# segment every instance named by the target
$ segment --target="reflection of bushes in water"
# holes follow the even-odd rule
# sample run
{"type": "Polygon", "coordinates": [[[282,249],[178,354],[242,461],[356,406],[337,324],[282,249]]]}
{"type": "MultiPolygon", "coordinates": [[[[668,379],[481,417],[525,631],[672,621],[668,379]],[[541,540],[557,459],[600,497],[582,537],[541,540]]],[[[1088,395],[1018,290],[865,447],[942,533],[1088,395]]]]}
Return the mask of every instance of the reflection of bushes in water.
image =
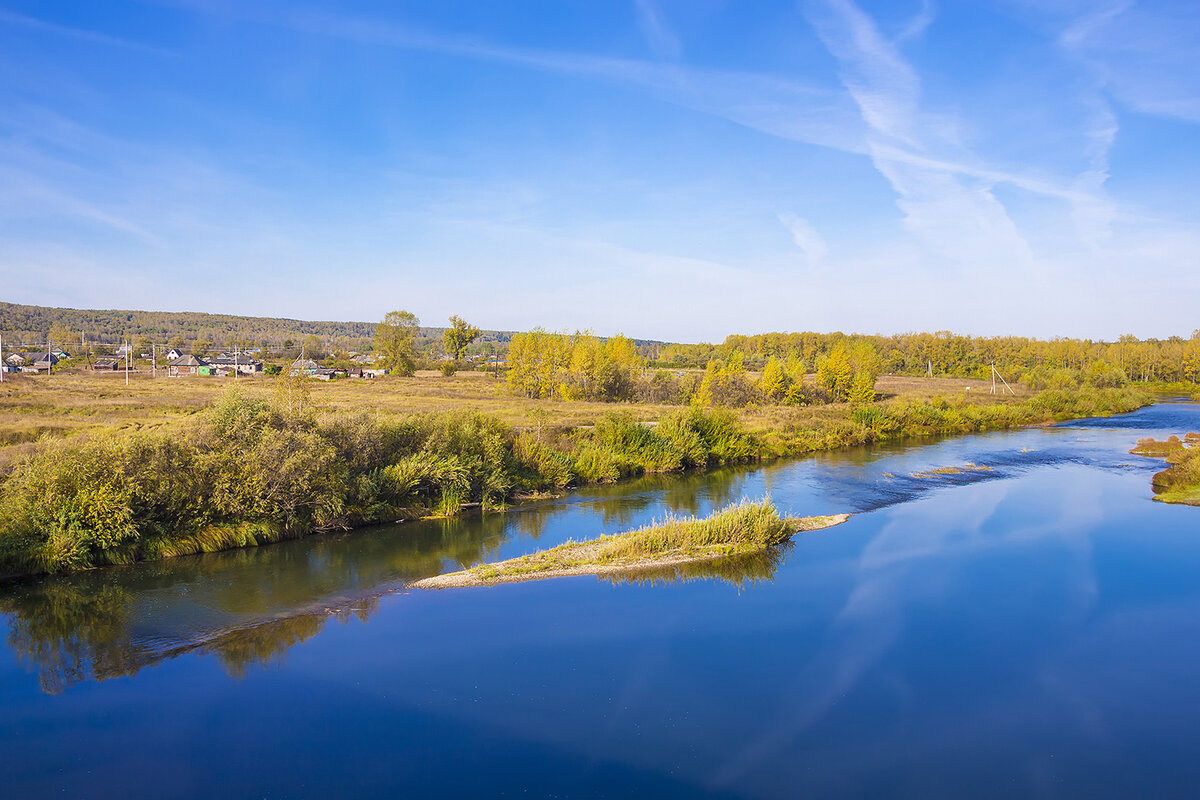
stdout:
{"type": "MultiPolygon", "coordinates": [[[[375,595],[400,582],[441,574],[447,561],[467,565],[479,562],[487,555],[489,542],[502,542],[511,516],[489,513],[478,518],[407,523],[393,535],[316,537],[285,547],[231,551],[48,578],[0,589],[0,610],[10,615],[9,646],[37,672],[44,691],[58,692],[79,681],[135,674],[143,667],[188,652],[213,652],[238,676],[252,662],[278,658],[292,646],[315,635],[331,614],[323,608],[326,597],[351,595],[367,598],[333,612],[340,619],[352,614],[364,619],[376,608],[375,595]],[[261,625],[244,627],[209,639],[214,627],[181,629],[172,643],[170,630],[161,633],[154,651],[131,642],[127,628],[134,599],[144,592],[154,592],[159,612],[172,617],[173,607],[185,611],[198,604],[225,614],[224,624],[232,624],[238,617],[267,615],[283,617],[261,625]],[[318,614],[307,613],[314,606],[324,609],[318,614]]],[[[531,515],[543,525],[550,512],[531,515]]]]}
{"type": "Polygon", "coordinates": [[[648,509],[664,504],[675,516],[699,516],[705,505],[716,508],[728,505],[743,494],[746,472],[730,468],[723,468],[702,474],[691,474],[680,476],[650,475],[600,494],[601,490],[590,495],[587,507],[601,515],[604,524],[626,527],[632,524],[648,509]]]}
{"type": "Polygon", "coordinates": [[[614,584],[636,584],[640,586],[653,586],[712,580],[730,583],[739,589],[761,582],[772,582],[778,568],[791,546],[790,542],[758,552],[718,559],[634,570],[600,576],[614,584]]]}
{"type": "Polygon", "coordinates": [[[45,586],[19,588],[13,593],[0,599],[0,609],[9,615],[8,645],[23,663],[36,671],[42,690],[55,695],[73,684],[91,677],[105,678],[133,674],[140,667],[130,660],[127,626],[131,596],[118,586],[103,585],[94,592],[81,593],[73,586],[61,583],[52,583],[45,586]]]}
{"type": "MultiPolygon", "coordinates": [[[[550,519],[560,512],[560,508],[546,505],[514,509],[509,518],[516,529],[519,533],[534,540],[540,539],[543,534],[550,519]]],[[[507,524],[507,520],[495,519],[504,528],[507,524]]]]}
{"type": "Polygon", "coordinates": [[[36,672],[42,690],[54,695],[79,682],[134,675],[145,667],[188,653],[214,653],[232,676],[242,677],[252,662],[281,661],[288,649],[318,634],[331,617],[345,623],[353,617],[365,621],[378,607],[378,597],[366,597],[346,606],[277,619],[221,633],[209,638],[204,630],[172,642],[159,639],[155,650],[133,642],[128,628],[134,595],[115,585],[88,586],[62,581],[46,581],[0,597],[0,610],[9,615],[8,646],[26,666],[36,672]]]}
{"type": "Polygon", "coordinates": [[[247,628],[231,631],[200,648],[201,652],[213,652],[232,677],[244,677],[250,664],[272,661],[281,665],[288,650],[320,633],[330,618],[346,623],[353,617],[365,622],[378,607],[378,598],[367,598],[346,608],[276,620],[247,628]]]}

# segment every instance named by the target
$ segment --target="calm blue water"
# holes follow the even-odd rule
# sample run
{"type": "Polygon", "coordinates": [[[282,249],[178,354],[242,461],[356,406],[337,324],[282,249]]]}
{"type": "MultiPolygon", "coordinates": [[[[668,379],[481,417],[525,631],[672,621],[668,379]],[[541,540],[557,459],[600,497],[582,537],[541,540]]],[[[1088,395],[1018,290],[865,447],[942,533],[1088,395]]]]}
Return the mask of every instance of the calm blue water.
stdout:
{"type": "Polygon", "coordinates": [[[1200,510],[1151,502],[1150,477],[1163,463],[1126,454],[1138,438],[1200,430],[1200,408],[1193,404],[1161,404],[1124,417],[921,445],[855,450],[775,465],[595,490],[502,515],[423,523],[52,579],[0,589],[6,643],[0,654],[0,793],[9,797],[653,796],[657,797],[1193,797],[1199,784],[1200,662],[1200,510]],[[405,589],[411,579],[637,525],[672,511],[694,513],[765,493],[793,514],[859,512],[844,526],[801,536],[774,562],[741,565],[720,578],[610,580],[587,577],[443,592],[405,589]],[[942,476],[918,474],[970,463],[992,468],[942,476]]]}

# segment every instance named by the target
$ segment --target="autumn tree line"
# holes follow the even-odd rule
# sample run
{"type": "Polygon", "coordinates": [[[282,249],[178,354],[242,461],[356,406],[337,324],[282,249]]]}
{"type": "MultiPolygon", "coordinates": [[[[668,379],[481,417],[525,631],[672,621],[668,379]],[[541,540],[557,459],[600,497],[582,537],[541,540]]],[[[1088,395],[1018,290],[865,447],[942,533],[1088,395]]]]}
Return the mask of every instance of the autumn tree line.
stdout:
{"type": "Polygon", "coordinates": [[[1048,341],[1022,337],[972,337],[945,333],[909,333],[890,336],[805,333],[775,333],[729,336],[720,344],[670,344],[655,348],[640,347],[624,336],[602,339],[588,332],[556,333],[538,329],[512,336],[507,355],[507,382],[515,393],[531,398],[740,407],[751,405],[806,405],[835,402],[868,403],[875,399],[875,381],[882,374],[990,379],[993,365],[1002,377],[1033,389],[1122,388],[1133,382],[1200,384],[1200,329],[1187,339],[1141,340],[1126,334],[1113,343],[1061,338],[1048,341]]]}
{"type": "Polygon", "coordinates": [[[743,352],[735,349],[723,356],[714,351],[703,371],[652,369],[633,341],[620,335],[603,339],[589,332],[557,333],[538,328],[512,336],[507,355],[507,383],[515,393],[528,398],[551,398],[608,402],[644,402],[700,406],[742,407],[753,404],[803,405],[826,402],[871,402],[875,397],[874,385],[879,369],[879,356],[868,344],[860,342],[839,345],[815,358],[813,380],[807,380],[808,366],[794,351],[785,358],[768,356],[757,375],[749,373],[743,352]]]}
{"type": "Polygon", "coordinates": [[[761,370],[772,357],[785,361],[792,357],[811,365],[838,347],[868,346],[877,354],[879,373],[914,376],[932,373],[937,376],[983,379],[989,377],[992,363],[1007,379],[1024,381],[1028,375],[1036,382],[1084,384],[1119,380],[1118,370],[1126,380],[1141,382],[1179,382],[1200,383],[1200,329],[1187,338],[1145,339],[1126,334],[1111,342],[1064,338],[1042,340],[1024,337],[971,337],[945,332],[912,332],[889,336],[807,332],[728,336],[721,344],[670,344],[660,349],[654,367],[703,368],[712,361],[725,361],[739,352],[747,369],[761,370]]]}

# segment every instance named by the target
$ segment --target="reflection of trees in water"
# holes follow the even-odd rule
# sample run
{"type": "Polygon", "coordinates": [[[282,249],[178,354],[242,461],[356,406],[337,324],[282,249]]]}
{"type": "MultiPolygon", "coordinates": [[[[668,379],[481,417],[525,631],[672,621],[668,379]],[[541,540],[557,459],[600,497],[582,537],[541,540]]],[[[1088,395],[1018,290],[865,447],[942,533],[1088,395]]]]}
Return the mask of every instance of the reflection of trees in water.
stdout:
{"type": "Polygon", "coordinates": [[[761,582],[771,582],[791,545],[787,544],[760,552],[708,561],[694,562],[643,569],[603,576],[614,584],[632,584],[654,586],[683,583],[702,580],[716,580],[732,584],[739,589],[761,582]]]}
{"type": "Polygon", "coordinates": [[[128,660],[126,624],[129,610],[129,594],[117,586],[99,586],[96,591],[82,594],[65,585],[52,584],[41,591],[31,590],[24,586],[0,601],[0,609],[11,616],[7,643],[22,663],[36,671],[42,690],[54,695],[73,684],[94,675],[113,677],[132,673],[128,660]]]}
{"type": "Polygon", "coordinates": [[[345,622],[354,616],[364,622],[378,606],[378,598],[366,598],[345,607],[272,620],[241,628],[211,633],[196,641],[182,640],[152,649],[133,640],[128,627],[134,601],[133,595],[117,586],[103,586],[92,594],[66,583],[51,583],[43,588],[0,600],[0,609],[11,616],[7,643],[22,662],[36,671],[42,690],[54,695],[74,684],[88,679],[103,680],[135,674],[144,667],[187,653],[214,653],[232,677],[243,677],[251,664],[281,659],[287,650],[319,633],[330,618],[345,622]]]}
{"type": "Polygon", "coordinates": [[[275,620],[248,628],[230,631],[215,638],[199,649],[216,655],[231,676],[242,678],[252,664],[271,661],[281,663],[284,655],[293,646],[303,642],[319,633],[331,618],[344,623],[355,617],[365,622],[378,607],[379,598],[367,598],[345,608],[275,620]]]}
{"type": "Polygon", "coordinates": [[[42,579],[0,589],[0,611],[8,615],[8,645],[37,675],[44,692],[55,693],[83,680],[100,680],[134,674],[144,667],[187,653],[212,653],[238,678],[253,663],[279,659],[291,647],[317,634],[329,619],[368,618],[383,594],[416,579],[442,573],[445,563],[476,564],[504,539],[507,523],[502,515],[486,515],[481,519],[427,521],[374,531],[369,535],[313,537],[275,546],[188,557],[42,579]],[[155,629],[153,637],[140,638],[135,627],[149,619],[155,629]]]}
{"type": "Polygon", "coordinates": [[[585,506],[601,516],[606,526],[630,527],[651,508],[664,505],[674,514],[688,516],[699,516],[709,508],[719,508],[740,499],[747,474],[746,469],[726,468],[707,473],[690,473],[683,475],[647,475],[635,481],[616,485],[606,490],[593,490],[585,506]]]}
{"type": "Polygon", "coordinates": [[[501,522],[506,525],[510,524],[521,534],[535,540],[539,540],[544,533],[550,519],[562,512],[562,507],[553,505],[531,505],[527,507],[518,507],[509,512],[506,521],[501,522]]]}

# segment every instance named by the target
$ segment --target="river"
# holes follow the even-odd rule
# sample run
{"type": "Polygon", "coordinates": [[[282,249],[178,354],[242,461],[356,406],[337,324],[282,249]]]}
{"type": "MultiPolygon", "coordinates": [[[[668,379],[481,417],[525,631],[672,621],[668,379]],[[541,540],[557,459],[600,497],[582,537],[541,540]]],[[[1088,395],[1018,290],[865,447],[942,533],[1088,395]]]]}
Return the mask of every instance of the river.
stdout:
{"type": "Polygon", "coordinates": [[[238,797],[293,798],[430,796],[683,797],[1192,797],[1200,783],[1200,670],[1200,509],[1153,503],[1149,478],[1163,463],[1127,454],[1138,438],[1200,430],[1200,406],[1168,401],[1124,416],[1042,428],[835,452],[798,460],[597,488],[499,513],[403,524],[252,549],[100,570],[0,587],[5,644],[0,650],[0,777],[5,797],[238,797]],[[775,556],[680,573],[647,573],[620,579],[577,577],[481,589],[409,590],[418,578],[637,526],[672,513],[702,514],[744,497],[766,496],[791,515],[855,513],[844,526],[802,535],[775,556]]]}

